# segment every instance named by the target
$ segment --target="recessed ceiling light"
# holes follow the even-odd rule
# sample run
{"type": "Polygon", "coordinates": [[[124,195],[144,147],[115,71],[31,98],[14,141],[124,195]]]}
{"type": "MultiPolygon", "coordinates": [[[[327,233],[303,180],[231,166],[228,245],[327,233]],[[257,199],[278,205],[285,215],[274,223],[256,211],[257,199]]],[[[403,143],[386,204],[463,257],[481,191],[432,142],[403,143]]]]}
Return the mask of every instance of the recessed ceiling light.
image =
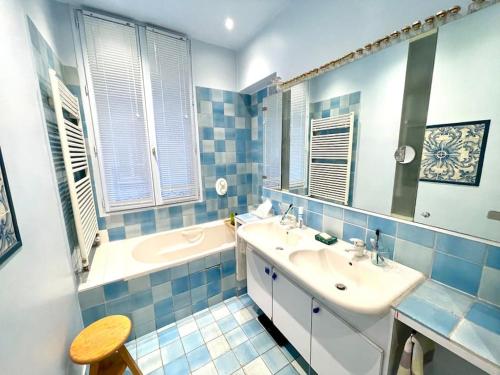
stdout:
{"type": "Polygon", "coordinates": [[[228,17],[225,20],[225,26],[227,30],[232,30],[234,27],[234,22],[232,18],[228,17]]]}

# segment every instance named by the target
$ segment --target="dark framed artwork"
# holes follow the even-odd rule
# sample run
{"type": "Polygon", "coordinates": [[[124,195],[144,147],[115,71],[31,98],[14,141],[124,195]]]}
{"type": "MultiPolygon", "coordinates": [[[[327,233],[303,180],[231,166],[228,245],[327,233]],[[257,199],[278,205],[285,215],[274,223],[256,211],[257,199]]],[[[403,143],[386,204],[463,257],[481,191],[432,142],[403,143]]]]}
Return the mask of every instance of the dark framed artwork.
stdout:
{"type": "Polygon", "coordinates": [[[425,133],[420,171],[420,181],[465,185],[474,186],[479,186],[480,182],[488,135],[490,123],[490,120],[480,120],[467,122],[427,126],[425,133]]]}
{"type": "Polygon", "coordinates": [[[4,262],[20,248],[22,244],[18,228],[13,204],[8,183],[5,167],[1,150],[0,151],[0,265],[4,262]]]}

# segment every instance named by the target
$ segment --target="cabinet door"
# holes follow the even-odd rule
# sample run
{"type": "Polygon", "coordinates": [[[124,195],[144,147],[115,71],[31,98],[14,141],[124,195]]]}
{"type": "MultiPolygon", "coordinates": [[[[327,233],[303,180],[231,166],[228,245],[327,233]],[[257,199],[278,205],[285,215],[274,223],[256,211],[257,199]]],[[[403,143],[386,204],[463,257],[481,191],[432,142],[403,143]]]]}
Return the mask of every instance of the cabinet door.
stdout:
{"type": "Polygon", "coordinates": [[[310,359],[310,353],[312,297],[307,294],[293,283],[277,270],[273,268],[273,323],[307,361],[310,359]]]}
{"type": "Polygon", "coordinates": [[[380,374],[381,370],[383,351],[361,334],[353,329],[336,316],[330,312],[315,300],[313,303],[311,350],[311,365],[316,372],[320,375],[327,374],[344,375],[372,374],[370,375],[380,374]]]}
{"type": "Polygon", "coordinates": [[[272,272],[272,266],[255,253],[249,245],[247,251],[247,256],[246,260],[247,266],[247,289],[249,295],[253,300],[268,317],[272,320],[272,280],[271,276],[272,272]]]}

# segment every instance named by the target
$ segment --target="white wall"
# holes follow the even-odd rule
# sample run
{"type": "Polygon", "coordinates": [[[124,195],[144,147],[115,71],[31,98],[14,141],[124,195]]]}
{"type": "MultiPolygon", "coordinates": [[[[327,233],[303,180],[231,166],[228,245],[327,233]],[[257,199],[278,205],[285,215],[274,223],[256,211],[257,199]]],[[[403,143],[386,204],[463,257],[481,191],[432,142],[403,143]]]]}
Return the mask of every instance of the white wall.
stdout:
{"type": "Polygon", "coordinates": [[[398,143],[408,50],[409,42],[404,42],[317,77],[310,81],[310,103],[326,100],[361,90],[360,109],[358,127],[358,145],[357,150],[353,197],[353,207],[359,208],[389,215],[391,208],[393,187],[395,172],[395,163],[393,155],[398,143]]]}
{"type": "Polygon", "coordinates": [[[236,56],[234,51],[229,49],[209,44],[196,40],[191,40],[192,56],[193,78],[195,86],[199,86],[226,90],[231,91],[237,91],[236,74],[236,56]]]}
{"type": "Polygon", "coordinates": [[[500,5],[495,5],[483,11],[476,13],[456,22],[443,26],[439,32],[427,124],[431,125],[478,120],[491,119],[490,127],[480,186],[476,187],[426,182],[419,182],[415,220],[427,224],[494,240],[500,241],[500,222],[486,219],[487,211],[492,210],[500,211],[500,153],[500,108],[499,104],[500,92],[500,36],[498,32],[500,21],[500,5]],[[431,215],[427,220],[419,214],[424,211],[430,211],[431,215]]]}
{"type": "Polygon", "coordinates": [[[77,368],[70,367],[67,353],[70,342],[82,325],[71,265],[69,251],[55,179],[47,141],[47,134],[39,100],[39,92],[27,27],[26,14],[30,15],[50,44],[54,47],[55,31],[51,28],[62,20],[52,17],[51,6],[47,0],[2,0],[0,7],[0,44],[3,52],[0,62],[0,143],[3,153],[23,244],[22,248],[0,268],[0,373],[5,374],[28,374],[53,375],[71,373],[77,368]]]}
{"type": "Polygon", "coordinates": [[[456,4],[466,7],[470,0],[418,0],[391,0],[377,1],[355,0],[318,0],[312,1],[292,0],[292,5],[279,15],[238,53],[238,89],[246,87],[268,75],[275,72],[285,80],[328,62],[379,38],[414,21],[436,13],[440,9],[446,9],[456,4]]]}

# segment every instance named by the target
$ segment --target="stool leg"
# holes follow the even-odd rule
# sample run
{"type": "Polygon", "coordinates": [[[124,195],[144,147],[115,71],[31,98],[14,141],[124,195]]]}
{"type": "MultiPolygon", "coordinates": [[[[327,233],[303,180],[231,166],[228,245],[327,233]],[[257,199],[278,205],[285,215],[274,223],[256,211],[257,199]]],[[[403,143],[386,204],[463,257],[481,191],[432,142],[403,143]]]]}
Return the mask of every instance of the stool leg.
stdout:
{"type": "Polygon", "coordinates": [[[141,370],[139,368],[134,360],[124,345],[122,345],[118,350],[118,351],[120,355],[131,371],[133,375],[143,375],[141,370]]]}
{"type": "Polygon", "coordinates": [[[94,364],[90,364],[90,374],[88,375],[98,375],[99,371],[99,363],[92,363],[94,364]]]}

